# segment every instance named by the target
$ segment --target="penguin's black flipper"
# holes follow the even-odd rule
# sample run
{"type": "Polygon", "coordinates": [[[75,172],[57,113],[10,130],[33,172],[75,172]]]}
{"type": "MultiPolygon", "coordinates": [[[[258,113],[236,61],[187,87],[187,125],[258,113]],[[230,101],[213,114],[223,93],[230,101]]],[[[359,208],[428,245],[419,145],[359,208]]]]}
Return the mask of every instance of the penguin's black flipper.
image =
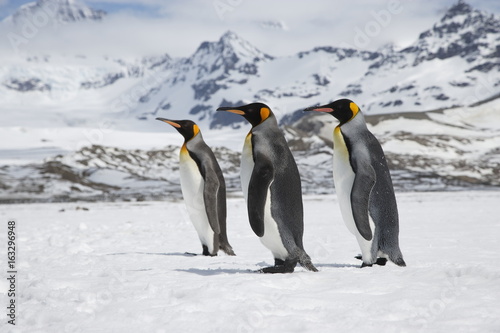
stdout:
{"type": "Polygon", "coordinates": [[[220,230],[218,213],[218,209],[219,205],[218,200],[219,196],[217,194],[220,186],[219,181],[215,174],[206,173],[204,176],[205,183],[203,197],[204,195],[205,209],[207,215],[209,223],[212,229],[216,234],[220,234],[220,230]]]}
{"type": "Polygon", "coordinates": [[[355,177],[351,193],[351,204],[354,220],[357,228],[362,237],[368,241],[372,239],[372,232],[369,223],[369,204],[370,194],[375,183],[376,178],[375,173],[371,165],[363,165],[361,166],[357,166],[355,172],[355,177]]]}
{"type": "Polygon", "coordinates": [[[274,176],[274,171],[271,162],[264,157],[259,157],[261,158],[255,159],[255,163],[249,184],[248,193],[248,211],[250,224],[254,232],[258,237],[262,237],[264,234],[264,210],[269,188],[274,176]]]}

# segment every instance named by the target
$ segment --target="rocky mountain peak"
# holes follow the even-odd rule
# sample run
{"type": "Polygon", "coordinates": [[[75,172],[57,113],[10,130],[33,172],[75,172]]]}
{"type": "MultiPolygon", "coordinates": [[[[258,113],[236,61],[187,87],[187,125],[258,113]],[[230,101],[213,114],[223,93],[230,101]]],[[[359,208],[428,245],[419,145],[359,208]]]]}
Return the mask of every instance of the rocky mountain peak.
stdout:
{"type": "Polygon", "coordinates": [[[441,19],[432,28],[421,33],[417,41],[411,46],[402,51],[403,53],[416,55],[413,67],[423,62],[435,59],[445,59],[457,56],[464,58],[469,62],[475,61],[478,57],[490,54],[495,57],[496,50],[491,48],[491,40],[500,40],[500,19],[494,16],[473,8],[464,1],[460,0],[448,9],[441,19]]]}
{"type": "Polygon", "coordinates": [[[66,23],[89,20],[100,21],[106,14],[106,12],[94,9],[89,7],[77,0],[38,0],[38,1],[28,3],[22,6],[13,14],[5,19],[4,21],[19,25],[23,24],[27,21],[31,22],[35,16],[47,16],[53,20],[66,23]]]}
{"type": "Polygon", "coordinates": [[[445,14],[441,19],[441,22],[452,19],[458,16],[464,15],[468,15],[474,12],[474,10],[469,4],[462,0],[459,0],[459,1],[447,10],[445,14]]]}
{"type": "Polygon", "coordinates": [[[255,63],[261,61],[272,59],[272,57],[262,52],[245,40],[241,38],[232,31],[226,31],[217,42],[203,42],[199,47],[195,53],[190,59],[191,64],[201,65],[206,68],[209,72],[214,72],[222,68],[226,75],[229,70],[236,69],[248,74],[255,74],[255,63]]]}
{"type": "Polygon", "coordinates": [[[250,43],[239,36],[235,33],[231,31],[228,31],[222,35],[217,44],[222,45],[223,51],[232,52],[238,56],[241,59],[255,62],[256,61],[264,61],[273,58],[258,49],[250,43]]]}
{"type": "Polygon", "coordinates": [[[439,22],[434,25],[432,31],[440,36],[447,34],[460,33],[466,29],[470,28],[474,30],[483,31],[482,26],[489,24],[491,20],[496,21],[493,16],[473,8],[468,4],[461,0],[448,9],[439,22]]]}

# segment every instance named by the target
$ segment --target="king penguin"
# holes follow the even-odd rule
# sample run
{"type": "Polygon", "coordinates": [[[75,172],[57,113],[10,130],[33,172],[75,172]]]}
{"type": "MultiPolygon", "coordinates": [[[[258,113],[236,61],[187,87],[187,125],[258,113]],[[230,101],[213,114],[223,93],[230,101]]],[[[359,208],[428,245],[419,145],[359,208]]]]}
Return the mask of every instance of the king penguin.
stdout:
{"type": "Polygon", "coordinates": [[[219,249],[230,255],[235,255],[226,235],[226,188],[222,172],[213,152],[204,141],[199,128],[195,123],[189,120],[170,120],[162,118],[155,118],[173,126],[185,139],[180,151],[180,162],[179,166],[180,172],[181,188],[188,213],[202,243],[203,255],[216,256],[219,249]]]}
{"type": "Polygon", "coordinates": [[[406,265],[399,247],[399,223],[397,205],[391,178],[384,152],[380,144],[373,134],[368,129],[363,114],[360,109],[353,101],[346,99],[340,99],[326,105],[307,108],[305,111],[316,111],[329,113],[339,120],[339,124],[335,127],[333,135],[333,176],[342,216],[350,232],[355,235],[362,252],[361,257],[355,257],[363,261],[361,267],[371,266],[375,264],[384,265],[389,259],[400,267],[406,265]]]}
{"type": "Polygon", "coordinates": [[[303,247],[303,208],[300,177],[297,166],[285,139],[278,126],[276,118],[268,106],[261,103],[254,103],[237,107],[220,107],[216,111],[228,111],[242,116],[253,126],[245,140],[241,160],[241,177],[242,189],[246,200],[250,225],[255,234],[259,237],[264,246],[272,252],[275,262],[274,266],[264,268],[259,272],[268,273],[292,273],[297,263],[311,271],[317,271],[303,247]]]}

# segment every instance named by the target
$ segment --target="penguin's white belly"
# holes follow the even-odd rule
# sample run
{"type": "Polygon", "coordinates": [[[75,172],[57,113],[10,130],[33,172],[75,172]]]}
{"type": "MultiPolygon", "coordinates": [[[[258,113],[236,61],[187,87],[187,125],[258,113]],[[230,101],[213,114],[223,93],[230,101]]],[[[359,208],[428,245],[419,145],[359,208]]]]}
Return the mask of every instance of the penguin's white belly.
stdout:
{"type": "MultiPolygon", "coordinates": [[[[362,252],[363,260],[367,262],[371,262],[371,254],[372,240],[368,241],[362,237],[356,226],[353,215],[352,209],[356,209],[356,207],[353,208],[351,204],[351,194],[355,176],[349,160],[349,154],[344,140],[340,131],[336,128],[334,132],[333,172],[333,176],[338,200],[343,219],[349,231],[355,235],[362,252]]],[[[374,223],[369,215],[369,220],[372,233],[374,233],[374,223]]]]}
{"type": "MultiPolygon", "coordinates": [[[[288,257],[288,252],[284,246],[279,232],[277,224],[273,218],[271,212],[270,189],[268,189],[266,201],[264,209],[264,235],[260,239],[262,244],[272,252],[274,257],[279,259],[284,260],[288,257]]],[[[253,170],[254,164],[251,141],[251,134],[249,134],[246,139],[243,149],[241,161],[241,172],[240,176],[243,193],[246,201],[248,200],[248,190],[251,177],[253,170]]]]}
{"type": "Polygon", "coordinates": [[[274,258],[285,260],[288,256],[288,252],[284,246],[279,232],[278,226],[276,222],[273,218],[271,214],[271,207],[270,200],[271,194],[269,189],[267,195],[264,211],[264,235],[260,239],[263,245],[269,249],[273,254],[274,258]]]}
{"type": "Polygon", "coordinates": [[[349,231],[354,234],[358,233],[354,220],[352,212],[350,195],[355,176],[355,175],[348,161],[347,162],[341,157],[338,156],[342,154],[334,149],[333,168],[333,174],[336,191],[342,215],[345,223],[349,231]]]}
{"type": "Polygon", "coordinates": [[[186,207],[191,220],[198,234],[201,243],[207,246],[210,253],[214,252],[214,232],[210,226],[205,207],[204,198],[204,181],[196,163],[189,155],[189,152],[181,150],[180,159],[180,173],[181,187],[186,207]]]}
{"type": "Polygon", "coordinates": [[[248,192],[248,188],[254,166],[254,162],[253,157],[251,139],[251,134],[248,134],[245,140],[244,144],[241,158],[240,175],[241,184],[243,193],[246,201],[248,198],[247,194],[248,192]]]}

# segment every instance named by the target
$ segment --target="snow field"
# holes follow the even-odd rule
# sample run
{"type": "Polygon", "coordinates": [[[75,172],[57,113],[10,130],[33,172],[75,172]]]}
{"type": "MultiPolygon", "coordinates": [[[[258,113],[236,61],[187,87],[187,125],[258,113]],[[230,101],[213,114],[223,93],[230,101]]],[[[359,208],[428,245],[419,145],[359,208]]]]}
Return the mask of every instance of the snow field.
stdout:
{"type": "MultiPolygon", "coordinates": [[[[0,210],[1,220],[16,219],[18,228],[18,326],[6,325],[6,317],[2,310],[0,332],[353,332],[494,332],[500,330],[500,269],[495,263],[499,250],[500,226],[498,222],[500,192],[449,192],[445,193],[404,193],[398,195],[401,222],[400,243],[408,267],[402,269],[389,262],[385,267],[359,268],[360,262],[352,257],[360,252],[355,239],[348,231],[341,219],[336,196],[309,196],[304,198],[305,220],[304,244],[319,272],[309,272],[298,266],[293,274],[277,275],[257,274],[254,270],[273,264],[271,253],[261,245],[249,226],[243,198],[228,199],[228,236],[237,256],[230,257],[220,253],[218,257],[186,256],[185,251],[201,253],[201,246],[182,202],[63,203],[18,205],[3,205],[0,210]]],[[[5,253],[6,223],[2,223],[0,235],[3,259],[5,253]]],[[[7,281],[1,278],[0,289],[6,291],[7,281]]],[[[7,296],[0,293],[0,304],[6,304],[7,296]]],[[[6,271],[2,260],[2,275],[6,271]]]]}

